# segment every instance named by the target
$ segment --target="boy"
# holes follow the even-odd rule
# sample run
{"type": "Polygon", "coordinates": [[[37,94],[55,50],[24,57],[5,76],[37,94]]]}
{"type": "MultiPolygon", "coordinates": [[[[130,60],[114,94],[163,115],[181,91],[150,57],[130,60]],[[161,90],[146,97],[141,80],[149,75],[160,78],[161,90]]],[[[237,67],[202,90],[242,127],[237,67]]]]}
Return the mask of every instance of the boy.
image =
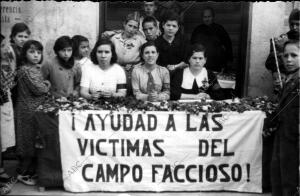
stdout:
{"type": "Polygon", "coordinates": [[[145,17],[142,23],[142,25],[143,31],[147,41],[154,41],[159,35],[160,34],[158,25],[157,21],[154,17],[150,16],[146,16],[148,17],[145,17]]]}
{"type": "Polygon", "coordinates": [[[186,39],[178,33],[180,21],[179,16],[173,12],[169,12],[164,18],[164,22],[162,20],[163,34],[156,39],[155,42],[160,54],[158,58],[158,65],[165,67],[166,67],[171,71],[175,70],[176,69],[183,68],[187,66],[185,62],[189,45],[187,39],[186,39]]]}

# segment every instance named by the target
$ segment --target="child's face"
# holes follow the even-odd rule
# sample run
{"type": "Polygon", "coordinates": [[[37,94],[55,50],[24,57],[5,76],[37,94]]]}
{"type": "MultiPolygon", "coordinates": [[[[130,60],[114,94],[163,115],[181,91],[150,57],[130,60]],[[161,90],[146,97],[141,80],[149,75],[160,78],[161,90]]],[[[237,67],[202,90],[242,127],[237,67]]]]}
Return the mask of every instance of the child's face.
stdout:
{"type": "Polygon", "coordinates": [[[170,37],[174,37],[176,34],[179,28],[178,22],[176,21],[168,21],[163,25],[164,33],[164,34],[170,37]]]}
{"type": "Polygon", "coordinates": [[[58,52],[59,57],[63,59],[65,62],[69,61],[70,57],[71,59],[72,53],[72,47],[70,46],[71,47],[67,47],[60,50],[58,52]]]}
{"type": "Polygon", "coordinates": [[[42,51],[36,49],[32,47],[28,49],[26,53],[26,58],[29,63],[33,65],[35,65],[39,63],[40,63],[42,56],[42,51]]]}
{"type": "Polygon", "coordinates": [[[88,57],[89,53],[89,48],[90,50],[89,46],[89,42],[88,41],[84,41],[80,43],[78,50],[79,51],[79,55],[81,58],[84,57],[88,57]]]}
{"type": "Polygon", "coordinates": [[[155,40],[157,36],[157,33],[158,29],[154,24],[153,22],[145,22],[143,26],[143,30],[147,40],[155,40]]]}
{"type": "Polygon", "coordinates": [[[292,20],[289,25],[290,26],[290,30],[293,30],[299,32],[300,30],[300,21],[298,20],[292,20]]]}
{"type": "Polygon", "coordinates": [[[29,33],[28,35],[27,31],[22,31],[24,32],[20,32],[16,34],[13,38],[14,43],[18,46],[20,47],[24,47],[23,46],[26,41],[28,41],[29,37],[29,33]]]}
{"type": "Polygon", "coordinates": [[[298,69],[299,69],[300,65],[300,51],[299,46],[298,46],[295,44],[289,44],[285,47],[283,56],[284,64],[288,72],[292,72],[298,69]]]}
{"type": "Polygon", "coordinates": [[[129,20],[125,25],[124,23],[124,33],[125,33],[127,37],[131,37],[135,35],[137,32],[139,27],[139,23],[137,21],[133,20],[129,20]]]}
{"type": "Polygon", "coordinates": [[[150,2],[144,1],[144,5],[143,8],[144,6],[144,11],[147,16],[153,16],[155,11],[156,11],[156,6],[154,2],[150,2]]]}

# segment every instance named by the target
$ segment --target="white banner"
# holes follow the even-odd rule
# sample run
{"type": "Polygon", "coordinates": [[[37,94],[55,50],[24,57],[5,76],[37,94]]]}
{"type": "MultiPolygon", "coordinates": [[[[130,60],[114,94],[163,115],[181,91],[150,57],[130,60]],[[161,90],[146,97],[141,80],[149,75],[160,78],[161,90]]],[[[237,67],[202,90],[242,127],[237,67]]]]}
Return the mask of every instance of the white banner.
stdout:
{"type": "Polygon", "coordinates": [[[260,111],[249,111],[242,113],[230,112],[193,115],[182,112],[163,112],[129,113],[102,111],[77,111],[73,113],[69,111],[59,111],[59,129],[61,156],[64,186],[67,191],[76,192],[101,191],[203,191],[217,191],[262,192],[262,131],[265,114],[260,111]]]}

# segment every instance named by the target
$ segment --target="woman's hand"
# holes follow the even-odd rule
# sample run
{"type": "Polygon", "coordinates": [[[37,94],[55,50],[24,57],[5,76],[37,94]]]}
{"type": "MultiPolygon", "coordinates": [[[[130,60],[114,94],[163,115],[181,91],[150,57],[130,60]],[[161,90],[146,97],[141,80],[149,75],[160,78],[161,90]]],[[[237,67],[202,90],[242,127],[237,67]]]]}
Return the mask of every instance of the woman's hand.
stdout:
{"type": "Polygon", "coordinates": [[[101,95],[100,92],[96,92],[89,94],[91,95],[91,99],[94,100],[95,100],[99,99],[101,95]]]}
{"type": "Polygon", "coordinates": [[[198,93],[196,96],[197,99],[201,99],[205,98],[206,99],[210,99],[210,96],[206,93],[198,93]]]}
{"type": "Polygon", "coordinates": [[[157,92],[152,92],[150,93],[149,93],[148,97],[148,101],[149,101],[153,102],[158,101],[158,97],[159,99],[158,94],[157,92]]]}
{"type": "Polygon", "coordinates": [[[171,71],[175,70],[177,68],[176,65],[167,65],[167,68],[171,71]]]}
{"type": "Polygon", "coordinates": [[[107,98],[112,97],[112,92],[110,91],[100,91],[100,96],[103,97],[107,98]]]}

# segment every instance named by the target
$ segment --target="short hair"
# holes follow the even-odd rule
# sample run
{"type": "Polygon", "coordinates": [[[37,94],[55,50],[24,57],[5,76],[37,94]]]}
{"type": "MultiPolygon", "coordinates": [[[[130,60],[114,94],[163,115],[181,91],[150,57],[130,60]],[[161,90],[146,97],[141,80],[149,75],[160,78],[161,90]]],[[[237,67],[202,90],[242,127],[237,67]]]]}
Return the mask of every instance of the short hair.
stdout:
{"type": "Polygon", "coordinates": [[[189,60],[194,53],[197,52],[203,52],[205,58],[207,57],[206,54],[206,47],[205,49],[204,45],[197,43],[198,44],[193,44],[189,49],[187,55],[187,60],[189,60]]]}
{"type": "Polygon", "coordinates": [[[213,17],[215,17],[215,13],[213,8],[208,6],[204,8],[202,13],[202,17],[203,15],[205,10],[209,10],[211,13],[213,17]]]}
{"type": "Polygon", "coordinates": [[[154,26],[157,27],[158,27],[158,25],[157,21],[154,17],[150,16],[146,16],[143,21],[142,23],[142,27],[143,27],[145,23],[149,22],[153,22],[154,26]]]}
{"type": "Polygon", "coordinates": [[[76,35],[72,37],[73,47],[73,56],[75,57],[79,57],[79,47],[82,41],[83,42],[89,42],[89,40],[85,37],[81,35],[76,35]]]}
{"type": "Polygon", "coordinates": [[[300,41],[298,40],[289,40],[285,42],[283,48],[285,51],[286,46],[290,44],[296,45],[300,50],[300,41]]]}
{"type": "Polygon", "coordinates": [[[14,40],[13,39],[18,33],[26,31],[26,32],[29,36],[31,33],[31,32],[28,26],[24,23],[17,23],[13,25],[10,36],[10,42],[13,43],[14,43],[14,40]]]}
{"type": "Polygon", "coordinates": [[[168,21],[177,21],[179,27],[181,23],[181,21],[180,16],[176,13],[174,11],[170,10],[171,11],[167,11],[164,15],[162,20],[162,24],[164,24],[168,21]]]}
{"type": "Polygon", "coordinates": [[[156,1],[158,0],[153,0],[155,1],[143,1],[143,5],[144,7],[145,3],[148,3],[153,2],[156,7],[158,2],[156,1]]]}
{"type": "Polygon", "coordinates": [[[126,16],[125,23],[126,24],[131,20],[136,21],[138,24],[139,26],[140,20],[140,16],[139,12],[135,11],[135,12],[130,13],[126,16]]]}
{"type": "Polygon", "coordinates": [[[113,64],[117,62],[117,55],[116,53],[114,44],[108,39],[101,39],[97,41],[95,45],[90,54],[91,60],[94,64],[99,64],[99,61],[98,63],[96,52],[97,54],[97,48],[102,45],[109,45],[111,49],[112,54],[112,58],[111,59],[110,64],[113,64]]]}
{"type": "Polygon", "coordinates": [[[29,40],[25,42],[22,48],[21,53],[21,60],[23,64],[28,63],[28,60],[26,56],[27,51],[32,48],[35,50],[41,51],[41,53],[42,53],[40,62],[37,63],[41,63],[43,60],[43,46],[39,41],[33,40],[29,40]]]}
{"type": "MultiPolygon", "coordinates": [[[[55,42],[53,49],[56,54],[57,55],[58,55],[58,51],[63,49],[67,47],[71,47],[73,50],[73,44],[72,39],[68,36],[62,36],[58,38],[55,42]]],[[[73,57],[73,54],[72,55],[73,57]]]]}
{"type": "Polygon", "coordinates": [[[156,46],[154,41],[149,41],[145,43],[141,46],[140,51],[140,57],[142,61],[144,61],[143,56],[144,51],[146,47],[154,46],[156,49],[158,54],[159,52],[157,46],[156,46]]]}
{"type": "Polygon", "coordinates": [[[293,19],[294,20],[300,21],[300,10],[299,9],[296,9],[292,10],[292,11],[289,16],[289,25],[293,19]]]}

